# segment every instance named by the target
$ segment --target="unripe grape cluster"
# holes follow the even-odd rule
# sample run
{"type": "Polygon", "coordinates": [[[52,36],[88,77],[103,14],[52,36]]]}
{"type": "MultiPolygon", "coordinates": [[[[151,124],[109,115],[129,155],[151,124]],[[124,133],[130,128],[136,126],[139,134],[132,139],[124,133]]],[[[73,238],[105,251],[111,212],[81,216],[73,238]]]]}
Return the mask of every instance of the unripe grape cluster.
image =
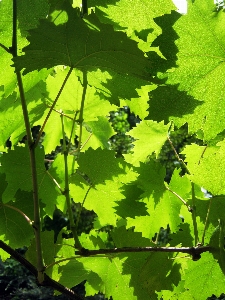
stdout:
{"type": "Polygon", "coordinates": [[[115,112],[110,112],[110,121],[114,130],[118,133],[122,133],[124,134],[128,131],[130,130],[130,125],[128,121],[128,115],[124,109],[121,109],[115,112]]]}
{"type": "Polygon", "coordinates": [[[130,152],[133,147],[132,143],[134,140],[132,137],[126,134],[132,127],[136,126],[136,123],[140,122],[139,118],[138,118],[132,113],[130,111],[129,107],[125,107],[121,108],[117,111],[110,112],[109,121],[110,121],[113,128],[116,131],[116,135],[112,136],[109,141],[110,147],[110,149],[115,151],[117,157],[121,157],[122,155],[130,152]]]}

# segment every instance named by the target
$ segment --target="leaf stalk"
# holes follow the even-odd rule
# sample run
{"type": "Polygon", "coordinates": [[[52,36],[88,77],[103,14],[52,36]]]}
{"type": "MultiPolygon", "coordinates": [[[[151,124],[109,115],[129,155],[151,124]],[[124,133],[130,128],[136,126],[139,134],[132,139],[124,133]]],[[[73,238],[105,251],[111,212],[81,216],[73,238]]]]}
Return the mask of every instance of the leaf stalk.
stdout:
{"type": "Polygon", "coordinates": [[[66,199],[66,201],[68,212],[70,224],[70,229],[73,235],[75,243],[75,248],[80,249],[82,249],[82,246],[79,240],[77,232],[77,228],[75,223],[74,221],[71,203],[71,200],[69,190],[69,180],[68,161],[68,148],[66,145],[66,138],[64,128],[63,114],[61,114],[62,133],[63,135],[63,151],[64,159],[65,185],[64,193],[63,193],[66,199]]]}
{"type": "MultiPolygon", "coordinates": [[[[199,240],[198,233],[196,217],[196,213],[195,198],[195,193],[194,184],[195,183],[191,182],[192,200],[192,205],[191,209],[192,215],[192,219],[194,231],[195,241],[195,245],[198,245],[199,240]]],[[[186,170],[189,175],[191,175],[191,174],[187,166],[177,152],[169,136],[167,138],[179,162],[181,162],[181,163],[186,170]]]]}
{"type": "Polygon", "coordinates": [[[83,71],[83,90],[81,102],[79,117],[78,122],[79,120],[79,140],[78,147],[77,151],[79,155],[81,148],[82,137],[83,121],[84,104],[86,95],[87,87],[87,71],[83,71]]]}

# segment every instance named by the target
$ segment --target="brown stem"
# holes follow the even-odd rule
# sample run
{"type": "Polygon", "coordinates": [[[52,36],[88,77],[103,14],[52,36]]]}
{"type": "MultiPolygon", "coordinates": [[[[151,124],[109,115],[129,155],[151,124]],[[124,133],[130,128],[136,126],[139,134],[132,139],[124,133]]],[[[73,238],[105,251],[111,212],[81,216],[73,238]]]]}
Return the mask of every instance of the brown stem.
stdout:
{"type": "Polygon", "coordinates": [[[111,254],[129,252],[133,253],[142,252],[176,252],[187,253],[191,255],[193,260],[197,260],[200,258],[200,254],[204,252],[212,250],[210,246],[203,246],[201,247],[182,247],[178,248],[174,247],[126,247],[122,248],[106,249],[93,250],[83,249],[79,251],[75,251],[75,254],[80,255],[86,257],[101,254],[111,254]]]}

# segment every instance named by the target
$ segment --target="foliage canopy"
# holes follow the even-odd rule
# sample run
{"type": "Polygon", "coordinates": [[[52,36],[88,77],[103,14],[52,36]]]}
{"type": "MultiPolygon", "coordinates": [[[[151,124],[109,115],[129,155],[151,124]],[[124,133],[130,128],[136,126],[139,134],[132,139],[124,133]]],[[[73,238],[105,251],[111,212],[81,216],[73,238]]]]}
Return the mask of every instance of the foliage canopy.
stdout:
{"type": "Polygon", "coordinates": [[[1,0],[0,5],[0,54],[1,60],[0,85],[0,253],[2,260],[13,255],[36,274],[40,284],[59,283],[58,290],[60,285],[70,288],[85,280],[86,296],[102,292],[105,296],[114,300],[163,299],[205,299],[213,294],[218,295],[224,292],[225,273],[224,233],[225,213],[225,180],[223,172],[225,168],[225,109],[224,102],[225,52],[225,15],[223,9],[218,9],[212,0],[188,0],[188,11],[186,15],[179,14],[171,0],[101,0],[89,1],[88,13],[80,11],[80,1],[17,1],[1,0]],[[140,117],[141,122],[127,133],[134,139],[132,151],[117,159],[108,141],[115,133],[109,119],[109,112],[128,105],[132,113],[140,117]],[[202,140],[202,145],[194,144],[186,146],[182,153],[185,157],[184,162],[174,148],[169,136],[175,126],[179,128],[187,123],[190,132],[202,140]],[[165,182],[166,172],[158,157],[163,145],[168,141],[186,172],[181,176],[181,169],[175,169],[169,183],[165,182]],[[54,243],[54,231],[42,231],[44,217],[52,218],[56,208],[69,215],[69,226],[61,231],[54,243]],[[81,203],[80,207],[96,214],[92,230],[88,233],[76,234],[81,210],[74,220],[73,203],[81,203]],[[61,140],[62,149],[46,169],[46,155],[54,152],[61,140]],[[157,240],[161,228],[169,228],[169,239],[165,245],[157,240]],[[24,246],[28,248],[24,261],[17,257],[15,249],[24,246]],[[31,134],[31,128],[39,128],[37,135],[31,134]],[[201,187],[210,192],[210,197],[206,197],[201,187]]]}

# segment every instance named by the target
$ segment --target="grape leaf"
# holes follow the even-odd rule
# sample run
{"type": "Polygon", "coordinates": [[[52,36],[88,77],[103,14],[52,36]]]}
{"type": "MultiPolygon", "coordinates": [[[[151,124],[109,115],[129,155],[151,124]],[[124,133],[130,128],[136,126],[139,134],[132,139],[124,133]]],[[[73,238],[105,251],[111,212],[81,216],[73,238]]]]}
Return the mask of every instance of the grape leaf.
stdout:
{"type": "MultiPolygon", "coordinates": [[[[179,51],[177,65],[179,66],[171,72],[166,74],[168,77],[167,84],[178,85],[179,91],[186,91],[189,95],[202,102],[202,105],[198,106],[193,113],[183,117],[182,120],[184,123],[188,121],[191,131],[196,131],[201,128],[204,132],[204,139],[209,140],[213,138],[224,129],[225,125],[224,117],[223,113],[224,109],[223,98],[224,83],[223,79],[225,70],[224,61],[224,33],[223,29],[225,25],[224,13],[222,10],[218,12],[215,11],[215,5],[213,1],[205,1],[197,0],[193,2],[188,0],[188,14],[183,16],[175,23],[174,28],[179,36],[179,39],[176,44],[179,51]]],[[[172,106],[172,103],[167,103],[168,107],[172,106]]],[[[182,104],[182,99],[179,100],[182,104]]]]}
{"type": "MultiPolygon", "coordinates": [[[[2,66],[4,65],[4,68],[0,68],[1,86],[5,86],[4,87],[5,96],[8,97],[14,90],[16,86],[16,77],[10,65],[11,65],[11,54],[9,54],[6,50],[1,47],[0,48],[0,54],[2,66]]],[[[4,43],[5,48],[9,48],[11,46],[12,34],[12,28],[11,23],[9,20],[9,16],[11,15],[12,9],[12,2],[8,1],[1,1],[0,4],[0,13],[1,17],[0,21],[1,43],[4,43]]]]}
{"type": "Polygon", "coordinates": [[[200,216],[201,223],[199,221],[198,226],[198,230],[200,235],[203,234],[204,226],[206,218],[208,211],[210,212],[208,216],[208,220],[207,229],[205,233],[204,239],[204,243],[207,244],[211,242],[212,235],[213,235],[215,230],[218,226],[218,219],[222,220],[220,222],[225,221],[224,204],[225,199],[224,196],[214,196],[216,197],[212,197],[207,201],[203,201],[198,199],[194,200],[196,201],[196,212],[197,216],[200,216]],[[201,226],[202,222],[203,226],[201,226]]]}
{"type": "MultiPolygon", "coordinates": [[[[54,231],[44,231],[41,236],[42,244],[42,251],[44,262],[46,266],[53,263],[54,261],[55,254],[54,241],[54,231]]],[[[26,259],[36,267],[37,267],[37,255],[35,239],[33,239],[29,248],[27,249],[26,254],[26,259]]]]}
{"type": "Polygon", "coordinates": [[[151,300],[155,293],[155,291],[159,291],[163,289],[172,290],[173,284],[177,285],[180,280],[179,267],[177,264],[173,265],[173,261],[169,258],[173,255],[164,253],[159,253],[155,252],[150,255],[147,260],[140,273],[140,275],[143,279],[143,287],[147,290],[151,300]]]}
{"type": "Polygon", "coordinates": [[[173,27],[174,23],[182,16],[178,13],[172,10],[171,14],[166,14],[162,16],[158,17],[154,19],[155,23],[161,28],[162,32],[153,42],[151,45],[154,51],[149,51],[148,56],[150,60],[154,66],[154,71],[156,75],[159,72],[164,72],[173,67],[177,65],[176,64],[178,50],[175,44],[175,42],[179,37],[173,27]],[[161,56],[157,51],[153,48],[159,49],[161,56]]]}
{"type": "Polygon", "coordinates": [[[154,30],[154,34],[148,38],[150,44],[154,39],[157,34],[160,33],[160,30],[154,21],[155,17],[166,14],[171,12],[171,10],[176,9],[175,5],[170,1],[156,1],[154,0],[150,2],[146,0],[139,0],[135,1],[135,5],[131,2],[124,0],[118,1],[117,5],[115,5],[115,1],[111,0],[112,1],[107,1],[107,5],[104,1],[97,1],[97,8],[96,13],[99,17],[102,20],[106,23],[112,23],[117,28],[125,30],[130,37],[134,32],[147,31],[146,36],[154,30]],[[123,17],[126,16],[126,18],[123,17]]]}
{"type": "Polygon", "coordinates": [[[188,289],[188,293],[195,299],[203,300],[207,299],[208,296],[212,294],[219,295],[224,292],[224,286],[225,280],[224,275],[217,261],[213,258],[212,254],[207,252],[208,253],[203,253],[201,258],[197,261],[188,261],[187,268],[185,271],[185,288],[188,289]],[[201,278],[201,280],[196,280],[196,278],[201,278]],[[216,284],[214,283],[216,279],[216,284]]]}
{"type": "Polygon", "coordinates": [[[97,214],[98,218],[96,222],[96,226],[100,228],[104,226],[111,225],[116,226],[117,218],[116,209],[114,208],[117,204],[117,202],[124,198],[121,188],[122,185],[118,177],[113,180],[107,180],[102,183],[95,184],[94,186],[91,186],[91,180],[81,173],[79,175],[79,168],[78,172],[71,177],[70,184],[70,194],[74,201],[82,203],[85,198],[84,207],[88,210],[93,211],[97,214]]]}
{"type": "Polygon", "coordinates": [[[177,127],[180,127],[187,122],[187,121],[192,115],[195,111],[196,107],[200,106],[200,110],[203,102],[197,100],[186,92],[178,90],[178,85],[172,85],[166,84],[168,85],[160,85],[154,90],[150,92],[149,118],[158,122],[164,121],[166,125],[170,121],[174,121],[177,127]]]}
{"type": "Polygon", "coordinates": [[[133,184],[125,185],[123,187],[123,191],[122,193],[125,197],[125,199],[121,199],[123,200],[117,202],[118,207],[117,205],[115,208],[116,214],[122,217],[123,218],[129,217],[131,218],[135,218],[135,216],[143,216],[147,214],[148,214],[146,208],[146,204],[140,200],[142,191],[141,189],[137,187],[137,183],[135,181],[133,184]]]}
{"type": "Polygon", "coordinates": [[[95,184],[98,183],[102,183],[106,180],[112,179],[116,177],[120,174],[125,174],[124,167],[125,164],[123,163],[122,159],[118,159],[114,157],[114,152],[105,149],[103,150],[98,148],[97,150],[89,149],[84,153],[81,153],[78,160],[78,164],[79,166],[78,171],[85,174],[90,178],[91,182],[95,184]]]}
{"type": "Polygon", "coordinates": [[[124,155],[126,161],[134,165],[134,166],[138,166],[140,162],[145,162],[150,155],[154,152],[158,155],[164,143],[167,139],[168,129],[169,131],[169,125],[164,125],[163,122],[159,123],[149,120],[144,120],[128,133],[137,140],[134,143],[133,153],[124,155]]]}
{"type": "Polygon", "coordinates": [[[74,260],[70,260],[67,264],[62,266],[63,267],[59,267],[60,279],[60,283],[70,288],[88,279],[88,278],[90,271],[85,268],[84,267],[82,263],[77,260],[73,259],[74,260]]]}
{"type": "MultiPolygon", "coordinates": [[[[32,182],[31,171],[28,147],[20,147],[16,146],[14,150],[10,150],[1,157],[2,167],[1,165],[2,170],[0,171],[6,173],[6,180],[8,183],[8,185],[2,196],[3,203],[6,203],[13,199],[17,191],[20,189],[28,192],[33,190],[32,182]]],[[[55,200],[59,194],[59,191],[56,190],[56,186],[53,180],[48,174],[45,169],[44,164],[44,154],[43,149],[38,148],[36,152],[37,173],[39,188],[39,196],[43,203],[46,205],[45,210],[51,216],[55,207],[55,200]]]]}
{"type": "MultiPolygon", "coordinates": [[[[45,133],[45,138],[43,143],[46,153],[50,153],[55,150],[62,137],[62,126],[60,118],[60,112],[64,113],[64,130],[67,137],[71,137],[71,130],[74,117],[75,119],[75,131],[77,127],[77,134],[79,137],[79,128],[77,125],[77,121],[79,117],[81,105],[81,101],[83,92],[83,87],[80,82],[79,77],[75,72],[72,72],[55,106],[55,111],[53,111],[44,129],[45,133]],[[53,129],[54,131],[54,135],[52,135],[53,129]]],[[[96,94],[94,88],[88,85],[86,90],[84,110],[83,111],[83,118],[85,123],[92,121],[97,121],[98,117],[105,116],[114,108],[107,100],[103,101],[96,94]]],[[[54,75],[50,75],[47,79],[47,92],[46,97],[47,99],[46,104],[50,107],[58,94],[58,90],[54,86],[61,86],[68,72],[68,68],[64,69],[56,68],[54,75]]],[[[49,110],[46,110],[45,114],[38,122],[39,124],[44,122],[44,121],[49,110]]],[[[109,126],[105,121],[105,126],[109,126]]],[[[105,140],[103,144],[106,144],[105,140]]],[[[85,136],[84,138],[89,138],[85,136]]]]}
{"type": "Polygon", "coordinates": [[[154,244],[150,242],[150,240],[146,238],[143,238],[141,233],[139,232],[134,232],[131,230],[127,230],[124,225],[120,227],[116,228],[112,231],[111,235],[115,244],[115,245],[117,248],[128,247],[147,247],[154,246],[154,244]]]}
{"type": "Polygon", "coordinates": [[[127,106],[131,109],[129,110],[136,115],[138,115],[141,120],[142,118],[142,120],[146,118],[148,114],[147,110],[149,105],[148,103],[149,99],[149,93],[153,88],[153,86],[148,85],[144,85],[146,86],[142,86],[140,89],[136,89],[139,97],[137,98],[131,98],[131,100],[127,100],[123,99],[120,100],[121,105],[119,106],[127,106]]]}
{"type": "Polygon", "coordinates": [[[115,181],[106,181],[105,184],[99,184],[95,185],[95,187],[90,190],[84,204],[84,207],[89,210],[94,210],[94,211],[98,216],[98,225],[100,228],[105,226],[110,225],[116,226],[116,222],[118,217],[116,214],[116,210],[115,210],[114,206],[116,206],[116,201],[118,201],[124,198],[124,197],[120,190],[121,185],[119,182],[115,181]]]}
{"type": "MultiPolygon", "coordinates": [[[[83,264],[87,270],[89,269],[98,274],[101,279],[103,283],[100,287],[100,291],[104,293],[106,297],[112,296],[114,300],[136,300],[137,298],[133,294],[133,288],[131,288],[129,284],[130,282],[130,274],[128,275],[123,274],[123,263],[125,258],[121,259],[118,257],[106,258],[100,258],[90,257],[90,258],[82,260],[83,264]]],[[[95,280],[92,284],[91,278],[88,279],[89,284],[95,286],[95,280]]]]}
{"type": "Polygon", "coordinates": [[[137,184],[139,188],[140,188],[145,192],[141,194],[143,198],[150,198],[150,195],[154,194],[155,203],[157,203],[165,191],[165,187],[164,180],[166,174],[165,169],[161,164],[156,162],[157,161],[150,160],[150,162],[146,164],[141,163],[140,166],[137,170],[139,171],[139,175],[137,180],[137,184]]]}
{"type": "Polygon", "coordinates": [[[38,24],[40,19],[45,19],[49,11],[49,2],[48,4],[45,0],[37,1],[39,2],[34,2],[31,0],[25,0],[27,1],[19,2],[18,4],[18,8],[17,6],[18,12],[18,21],[20,30],[23,35],[27,35],[27,32],[29,29],[37,27],[38,24]]]}
{"type": "MultiPolygon", "coordinates": [[[[114,70],[102,71],[98,69],[94,71],[89,71],[87,75],[89,85],[95,88],[95,94],[99,95],[100,98],[106,100],[111,101],[109,102],[118,106],[120,105],[120,101],[123,100],[130,106],[131,104],[140,104],[138,101],[146,101],[147,94],[143,100],[142,99],[141,90],[151,88],[150,81],[154,78],[148,78],[144,79],[142,78],[138,78],[129,74],[117,73],[114,70]],[[146,85],[149,85],[149,87],[146,88],[146,85]],[[133,99],[133,102],[129,101],[133,99]]],[[[145,102],[143,104],[143,111],[146,106],[145,102]]],[[[141,116],[143,114],[137,111],[137,114],[141,116]]],[[[139,110],[141,109],[140,105],[139,106],[139,110]]]]}
{"type": "MultiPolygon", "coordinates": [[[[145,172],[142,177],[150,177],[150,181],[146,180],[143,183],[142,188],[145,188],[144,198],[143,201],[146,205],[149,216],[136,216],[134,219],[128,218],[127,225],[129,227],[135,226],[135,231],[142,232],[143,237],[147,237],[151,239],[155,234],[159,232],[160,227],[167,228],[167,225],[169,225],[171,232],[176,232],[180,223],[181,223],[180,212],[183,205],[182,201],[174,194],[167,190],[162,191],[162,182],[155,180],[155,187],[154,184],[154,180],[152,186],[150,185],[151,179],[155,177],[144,176],[147,172],[146,173],[147,168],[144,168],[145,172]],[[157,195],[157,190],[161,191],[157,195]]],[[[176,192],[176,188],[181,194],[181,197],[187,196],[190,190],[190,183],[187,178],[183,178],[179,176],[179,171],[176,171],[173,175],[169,187],[171,191],[176,192]]],[[[151,168],[149,168],[149,173],[151,175],[151,168]]],[[[187,206],[184,210],[188,211],[187,206]]],[[[151,164],[152,168],[153,168],[154,164],[151,164]]]]}
{"type": "Polygon", "coordinates": [[[191,173],[190,177],[192,181],[198,185],[203,187],[215,195],[220,195],[225,193],[225,185],[223,175],[224,174],[220,171],[225,167],[224,162],[224,157],[225,141],[219,142],[217,146],[205,147],[194,145],[189,146],[183,151],[186,155],[186,160],[188,164],[188,167],[191,173]]]}
{"type": "Polygon", "coordinates": [[[140,77],[149,77],[145,70],[149,66],[149,62],[144,56],[142,51],[137,48],[137,44],[133,41],[128,39],[124,33],[120,32],[114,32],[112,26],[108,25],[102,25],[93,13],[84,20],[80,18],[78,11],[67,4],[68,22],[57,26],[46,20],[40,20],[40,24],[37,29],[33,29],[29,31],[30,35],[28,38],[30,44],[24,48],[25,55],[14,59],[17,71],[25,68],[25,73],[38,69],[53,67],[59,65],[64,65],[83,70],[92,70],[97,68],[113,70],[117,72],[128,73],[140,77]],[[74,30],[79,27],[79,31],[74,30]]]}
{"type": "MultiPolygon", "coordinates": [[[[15,92],[7,97],[3,94],[2,98],[0,100],[0,109],[1,113],[0,115],[1,129],[0,141],[3,146],[10,136],[10,140],[14,146],[21,139],[26,135],[23,115],[21,114],[20,99],[15,92]]],[[[41,118],[46,108],[42,100],[43,95],[46,91],[46,86],[44,81],[48,74],[44,68],[43,70],[39,72],[35,71],[28,75],[23,78],[24,89],[25,93],[25,97],[27,101],[27,108],[30,114],[30,122],[31,126],[36,122],[39,124],[41,118]]]]}
{"type": "MultiPolygon", "coordinates": [[[[137,299],[133,294],[132,290],[129,286],[129,281],[130,275],[123,275],[123,263],[127,258],[123,258],[121,259],[113,256],[108,258],[100,257],[101,263],[99,263],[99,258],[94,257],[82,258],[81,263],[76,260],[71,260],[62,270],[65,274],[65,276],[63,272],[60,282],[65,284],[67,286],[71,286],[86,279],[88,283],[89,289],[92,293],[99,291],[103,292],[108,297],[113,296],[113,299],[121,299],[121,294],[123,299],[127,300],[130,299],[137,299]],[[74,272],[77,268],[79,272],[74,272]],[[67,277],[69,273],[71,276],[67,277]]],[[[102,241],[98,240],[99,246],[96,245],[96,239],[92,239],[97,235],[92,231],[90,236],[82,235],[81,240],[83,246],[89,249],[95,249],[102,244],[102,241]]],[[[148,242],[147,240],[141,238],[140,234],[131,233],[140,239],[142,239],[142,244],[148,242]]],[[[119,229],[115,235],[119,235],[119,229]]]]}
{"type": "Polygon", "coordinates": [[[28,223],[28,220],[26,216],[30,217],[30,220],[32,220],[33,211],[32,194],[28,193],[23,193],[19,192],[16,196],[17,200],[15,204],[11,201],[6,204],[0,202],[0,235],[3,240],[13,248],[18,248],[30,245],[30,241],[34,236],[32,225],[28,223]]]}
{"type": "MultiPolygon", "coordinates": [[[[110,123],[109,123],[107,118],[103,117],[98,117],[98,121],[90,121],[85,124],[87,127],[88,131],[90,130],[91,135],[90,142],[88,140],[88,143],[86,145],[95,149],[99,147],[108,149],[109,148],[109,144],[108,142],[109,138],[115,134],[115,133],[110,123]]],[[[82,150],[85,151],[85,144],[83,148],[82,146],[82,150]]]]}

